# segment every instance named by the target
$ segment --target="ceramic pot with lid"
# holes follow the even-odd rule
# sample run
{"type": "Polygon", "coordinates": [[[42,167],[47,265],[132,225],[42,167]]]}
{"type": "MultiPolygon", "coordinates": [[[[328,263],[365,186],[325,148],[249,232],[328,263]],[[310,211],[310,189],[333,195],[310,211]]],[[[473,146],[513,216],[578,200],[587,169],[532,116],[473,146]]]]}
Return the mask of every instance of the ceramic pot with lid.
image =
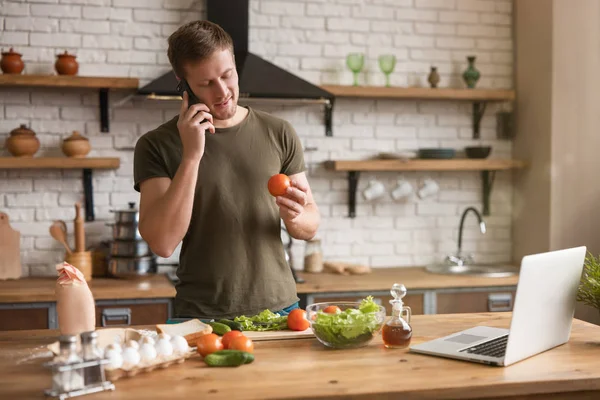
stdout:
{"type": "Polygon", "coordinates": [[[90,152],[91,148],[89,141],[86,137],[82,136],[78,131],[73,131],[72,135],[64,139],[61,147],[64,154],[69,157],[79,158],[83,158],[90,152]]]}
{"type": "Polygon", "coordinates": [[[39,150],[40,142],[34,131],[28,128],[25,124],[21,124],[20,127],[15,129],[10,132],[10,136],[6,140],[5,145],[10,154],[16,157],[31,157],[39,150]]]}
{"type": "Polygon", "coordinates": [[[9,52],[2,52],[2,57],[0,61],[0,68],[4,74],[20,74],[24,69],[24,63],[22,60],[22,54],[15,52],[11,46],[9,52]]]}
{"type": "Polygon", "coordinates": [[[64,53],[57,55],[57,59],[55,63],[55,67],[56,71],[59,75],[76,75],[78,71],[78,64],[76,60],[76,56],[72,54],[69,54],[65,49],[64,53]]]}

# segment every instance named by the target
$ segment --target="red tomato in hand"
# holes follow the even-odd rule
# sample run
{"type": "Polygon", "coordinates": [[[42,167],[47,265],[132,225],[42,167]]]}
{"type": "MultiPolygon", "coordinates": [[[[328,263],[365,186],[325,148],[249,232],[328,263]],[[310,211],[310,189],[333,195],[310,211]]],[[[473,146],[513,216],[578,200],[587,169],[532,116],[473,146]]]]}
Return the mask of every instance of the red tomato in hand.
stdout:
{"type": "Polygon", "coordinates": [[[232,331],[225,333],[222,337],[222,342],[223,346],[225,349],[229,349],[230,344],[233,339],[237,337],[243,336],[245,335],[241,332],[237,330],[232,330],[232,331]]]}
{"type": "Polygon", "coordinates": [[[336,314],[341,312],[341,310],[338,306],[332,305],[331,305],[322,310],[325,313],[336,314]]]}
{"type": "Polygon", "coordinates": [[[306,311],[299,309],[294,309],[289,313],[287,321],[288,329],[296,331],[303,331],[309,328],[310,324],[306,317],[306,311]]]}
{"type": "Polygon", "coordinates": [[[275,197],[279,196],[283,196],[291,185],[290,179],[287,175],[283,174],[276,174],[271,177],[268,182],[268,189],[271,195],[275,197]]]}
{"type": "Polygon", "coordinates": [[[196,343],[197,347],[197,352],[203,357],[204,357],[212,353],[223,349],[222,338],[212,332],[211,334],[207,334],[202,336],[198,339],[196,343]]]}
{"type": "Polygon", "coordinates": [[[252,340],[242,335],[243,336],[238,336],[231,339],[229,343],[229,347],[228,348],[232,350],[237,350],[244,351],[249,353],[253,353],[254,348],[252,340]]]}

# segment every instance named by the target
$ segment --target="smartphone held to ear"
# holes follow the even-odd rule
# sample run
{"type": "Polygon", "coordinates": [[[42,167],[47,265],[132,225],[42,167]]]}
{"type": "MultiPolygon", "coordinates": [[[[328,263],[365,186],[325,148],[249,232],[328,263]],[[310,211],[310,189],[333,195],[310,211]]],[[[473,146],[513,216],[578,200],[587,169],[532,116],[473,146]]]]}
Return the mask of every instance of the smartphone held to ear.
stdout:
{"type": "Polygon", "coordinates": [[[188,93],[188,107],[191,106],[200,102],[199,100],[194,94],[190,88],[189,85],[185,79],[181,79],[178,84],[177,86],[177,90],[179,94],[183,97],[183,95],[184,91],[188,93]]]}

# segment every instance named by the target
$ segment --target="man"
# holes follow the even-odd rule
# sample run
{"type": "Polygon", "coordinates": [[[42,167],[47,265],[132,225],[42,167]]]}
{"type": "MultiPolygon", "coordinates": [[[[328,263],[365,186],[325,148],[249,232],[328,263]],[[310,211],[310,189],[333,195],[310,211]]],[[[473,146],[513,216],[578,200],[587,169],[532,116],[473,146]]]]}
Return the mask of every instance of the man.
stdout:
{"type": "Polygon", "coordinates": [[[306,176],[301,142],[289,123],[266,113],[237,105],[239,94],[238,80],[231,37],[216,24],[206,21],[197,21],[182,26],[169,37],[168,57],[178,79],[185,79],[200,103],[188,107],[189,96],[184,92],[179,115],[141,137],[137,142],[134,155],[134,171],[135,189],[141,193],[139,231],[155,254],[168,258],[182,240],[175,307],[176,318],[232,318],[239,315],[254,315],[266,309],[286,312],[297,306],[296,286],[285,256],[280,234],[281,219],[294,239],[307,240],[314,237],[321,219],[306,176]],[[270,195],[267,188],[268,178],[277,173],[287,174],[293,183],[285,195],[275,198],[270,195]]]}

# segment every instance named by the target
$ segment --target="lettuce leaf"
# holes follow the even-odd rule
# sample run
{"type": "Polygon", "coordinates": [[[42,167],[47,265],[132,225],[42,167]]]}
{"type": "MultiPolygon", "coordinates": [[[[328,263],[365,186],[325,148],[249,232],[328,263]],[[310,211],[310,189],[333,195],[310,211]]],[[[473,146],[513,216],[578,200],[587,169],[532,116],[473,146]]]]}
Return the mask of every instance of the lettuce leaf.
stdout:
{"type": "Polygon", "coordinates": [[[282,316],[267,309],[256,315],[251,317],[245,316],[239,316],[234,318],[234,321],[239,322],[245,331],[262,331],[283,330],[287,329],[287,316],[282,316]]]}

